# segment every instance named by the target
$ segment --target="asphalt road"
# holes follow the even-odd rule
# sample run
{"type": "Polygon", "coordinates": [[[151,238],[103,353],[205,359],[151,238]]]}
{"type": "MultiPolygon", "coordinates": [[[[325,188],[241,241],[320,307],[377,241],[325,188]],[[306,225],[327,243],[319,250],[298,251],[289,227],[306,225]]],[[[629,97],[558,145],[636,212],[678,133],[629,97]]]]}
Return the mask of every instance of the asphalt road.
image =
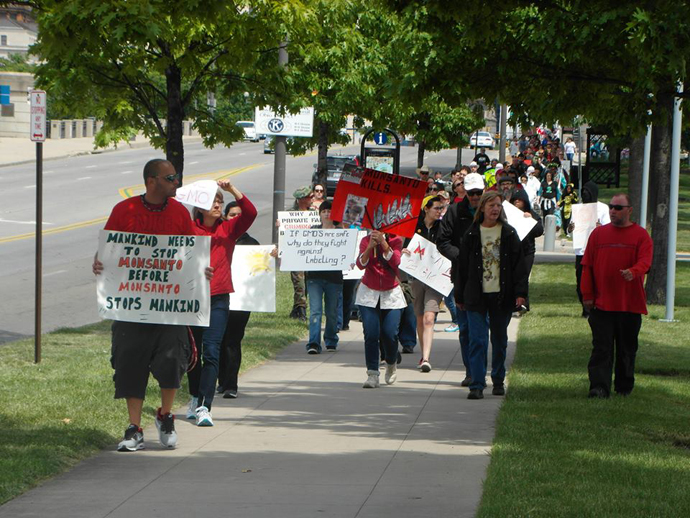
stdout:
{"type": "MultiPolygon", "coordinates": [[[[143,192],[142,170],[146,160],[162,156],[150,148],[126,150],[47,161],[44,165],[43,200],[43,274],[42,331],[47,332],[63,327],[74,327],[98,321],[95,293],[95,282],[90,267],[97,246],[98,236],[113,206],[125,196],[143,192]]],[[[0,311],[0,344],[33,335],[35,314],[35,242],[34,238],[36,190],[34,164],[0,167],[0,311]]],[[[229,148],[205,149],[200,142],[185,146],[185,182],[200,179],[215,179],[228,175],[233,182],[257,207],[259,215],[249,232],[262,243],[270,243],[273,175],[273,155],[263,154],[263,143],[239,143],[229,148]]],[[[310,182],[316,157],[314,153],[301,157],[288,157],[286,169],[286,206],[291,206],[293,190],[310,182]]],[[[425,161],[432,169],[450,170],[456,162],[456,150],[448,150],[437,153],[430,153],[425,161]]],[[[401,151],[401,174],[414,175],[417,147],[406,148],[401,151]]],[[[345,154],[358,153],[358,146],[330,151],[345,154]]],[[[463,162],[470,162],[470,150],[464,150],[463,162]]]]}

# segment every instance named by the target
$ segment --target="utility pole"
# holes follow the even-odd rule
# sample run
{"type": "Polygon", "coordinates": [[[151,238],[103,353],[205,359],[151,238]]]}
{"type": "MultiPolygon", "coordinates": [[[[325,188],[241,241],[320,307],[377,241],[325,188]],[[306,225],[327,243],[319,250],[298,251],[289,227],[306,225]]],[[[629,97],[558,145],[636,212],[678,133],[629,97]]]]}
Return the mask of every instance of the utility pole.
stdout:
{"type": "Polygon", "coordinates": [[[507,118],[507,104],[501,104],[500,109],[500,128],[499,151],[499,162],[504,163],[506,158],[506,140],[507,118]]]}
{"type": "MultiPolygon", "coordinates": [[[[271,223],[272,227],[272,243],[278,244],[278,228],[274,225],[278,217],[278,212],[285,210],[285,188],[286,166],[286,136],[275,135],[274,182],[272,219],[271,223]]],[[[278,64],[283,67],[288,65],[287,39],[280,44],[278,55],[278,64]]]]}

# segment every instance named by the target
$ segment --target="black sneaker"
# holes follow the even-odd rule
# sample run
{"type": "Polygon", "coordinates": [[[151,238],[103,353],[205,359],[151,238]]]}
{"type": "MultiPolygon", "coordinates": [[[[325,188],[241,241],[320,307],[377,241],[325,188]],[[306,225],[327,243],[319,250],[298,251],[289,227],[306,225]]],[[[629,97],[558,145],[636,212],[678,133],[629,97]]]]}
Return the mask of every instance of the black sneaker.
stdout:
{"type": "Polygon", "coordinates": [[[299,308],[296,308],[296,318],[302,322],[307,322],[308,320],[306,313],[306,309],[302,307],[297,307],[299,308]]]}
{"type": "Polygon", "coordinates": [[[461,383],[461,386],[464,387],[469,387],[472,381],[471,377],[467,376],[466,376],[461,383]]]}
{"type": "Polygon", "coordinates": [[[333,352],[337,350],[337,346],[326,346],[326,350],[329,351],[333,352]]]}
{"type": "Polygon", "coordinates": [[[479,389],[471,389],[468,395],[467,399],[474,400],[484,399],[483,398],[483,390],[479,389]]]}
{"type": "Polygon", "coordinates": [[[121,452],[131,451],[131,452],[144,449],[144,445],[143,430],[136,425],[132,424],[125,430],[124,438],[119,444],[117,450],[121,452]]]}
{"type": "Polygon", "coordinates": [[[238,391],[229,389],[224,391],[223,398],[228,399],[236,399],[238,396],[238,391]]]}
{"type": "Polygon", "coordinates": [[[594,387],[589,391],[588,398],[594,399],[598,398],[603,399],[605,399],[609,397],[609,395],[606,391],[606,390],[601,387],[594,387]]]}
{"type": "Polygon", "coordinates": [[[320,353],[319,348],[315,345],[312,344],[307,346],[307,354],[314,355],[318,354],[320,353]]]}
{"type": "Polygon", "coordinates": [[[492,395],[497,396],[504,396],[505,394],[505,388],[503,384],[499,385],[497,385],[493,386],[492,391],[492,395]]]}
{"type": "Polygon", "coordinates": [[[402,348],[402,354],[413,354],[414,352],[414,348],[409,346],[405,346],[403,347],[402,348]]]}

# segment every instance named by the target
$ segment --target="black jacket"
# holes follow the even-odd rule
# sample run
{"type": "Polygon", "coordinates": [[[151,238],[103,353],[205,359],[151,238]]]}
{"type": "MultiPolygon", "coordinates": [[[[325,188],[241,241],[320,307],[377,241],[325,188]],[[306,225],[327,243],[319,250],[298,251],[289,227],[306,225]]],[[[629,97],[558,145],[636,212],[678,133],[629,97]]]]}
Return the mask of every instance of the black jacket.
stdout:
{"type": "MultiPolygon", "coordinates": [[[[417,234],[431,242],[436,244],[437,239],[440,229],[441,220],[436,220],[429,230],[424,223],[424,211],[420,216],[416,227],[415,234],[417,234]]],[[[403,246],[405,248],[408,246],[412,238],[405,238],[403,246]]]]}
{"type": "MultiPolygon", "coordinates": [[[[437,247],[440,253],[452,262],[452,269],[451,271],[452,279],[456,279],[463,236],[472,224],[474,216],[470,210],[469,200],[466,195],[462,202],[456,203],[449,206],[442,220],[436,242],[437,247]]],[[[454,290],[456,301],[457,299],[458,289],[454,290]]]]}
{"type": "Polygon", "coordinates": [[[536,212],[531,209],[528,194],[523,190],[518,190],[513,195],[512,200],[520,198],[528,209],[530,214],[537,222],[537,223],[522,241],[522,246],[524,255],[534,255],[536,251],[535,239],[544,234],[544,229],[541,218],[536,212]]]}
{"type": "MultiPolygon", "coordinates": [[[[465,235],[459,261],[458,275],[455,281],[455,297],[458,302],[465,305],[466,309],[470,311],[483,311],[487,309],[484,302],[482,282],[483,272],[482,247],[479,222],[472,224],[465,235]]],[[[511,312],[514,308],[516,297],[528,297],[528,278],[524,258],[522,246],[514,228],[504,222],[501,231],[500,256],[500,289],[498,301],[500,307],[511,312]]]]}

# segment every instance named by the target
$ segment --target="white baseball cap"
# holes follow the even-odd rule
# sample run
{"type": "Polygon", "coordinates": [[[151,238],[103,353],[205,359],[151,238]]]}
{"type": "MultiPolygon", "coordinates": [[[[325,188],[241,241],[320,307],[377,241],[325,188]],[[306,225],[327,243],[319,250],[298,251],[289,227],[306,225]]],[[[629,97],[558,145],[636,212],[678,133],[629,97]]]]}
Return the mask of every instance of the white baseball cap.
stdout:
{"type": "Polygon", "coordinates": [[[535,170],[536,169],[532,166],[529,166],[526,171],[528,174],[534,172],[535,170]]]}
{"type": "Polygon", "coordinates": [[[479,189],[483,190],[485,186],[484,184],[484,180],[480,174],[476,173],[467,174],[464,180],[464,187],[466,191],[475,190],[479,189]]]}
{"type": "Polygon", "coordinates": [[[473,160],[470,164],[470,167],[478,167],[478,164],[474,161],[473,160]]]}
{"type": "Polygon", "coordinates": [[[503,164],[499,162],[500,163],[497,163],[495,167],[496,171],[501,170],[504,168],[503,164]]]}

